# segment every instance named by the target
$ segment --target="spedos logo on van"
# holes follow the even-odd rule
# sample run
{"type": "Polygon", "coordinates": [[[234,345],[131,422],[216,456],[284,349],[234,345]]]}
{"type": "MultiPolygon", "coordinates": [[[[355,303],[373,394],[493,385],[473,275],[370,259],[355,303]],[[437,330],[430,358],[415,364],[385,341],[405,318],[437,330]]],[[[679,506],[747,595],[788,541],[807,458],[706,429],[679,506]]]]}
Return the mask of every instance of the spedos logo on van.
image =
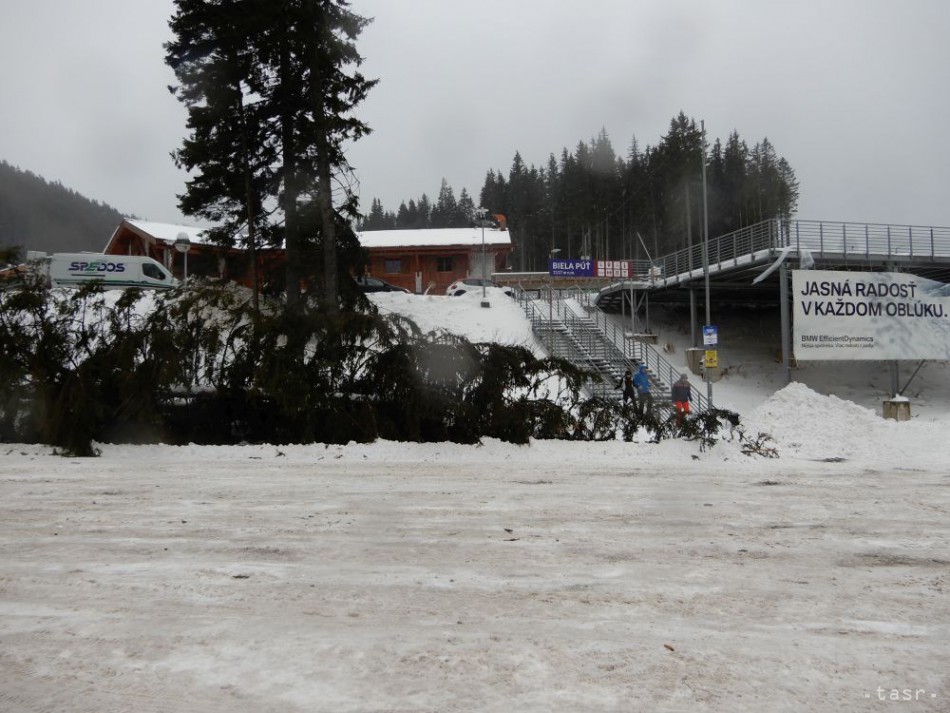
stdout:
{"type": "Polygon", "coordinates": [[[120,273],[125,271],[126,265],[120,262],[100,261],[85,262],[81,261],[75,261],[70,263],[69,270],[72,273],[92,273],[115,272],[120,273]]]}

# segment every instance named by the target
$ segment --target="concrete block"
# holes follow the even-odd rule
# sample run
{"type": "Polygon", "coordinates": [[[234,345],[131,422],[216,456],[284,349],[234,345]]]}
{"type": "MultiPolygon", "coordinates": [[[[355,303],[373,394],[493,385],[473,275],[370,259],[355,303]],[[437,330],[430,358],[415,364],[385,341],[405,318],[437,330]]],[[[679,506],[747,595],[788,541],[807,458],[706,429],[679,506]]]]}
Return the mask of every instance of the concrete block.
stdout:
{"type": "Polygon", "coordinates": [[[883,418],[898,421],[909,421],[911,417],[910,402],[907,398],[898,397],[883,401],[883,418]]]}

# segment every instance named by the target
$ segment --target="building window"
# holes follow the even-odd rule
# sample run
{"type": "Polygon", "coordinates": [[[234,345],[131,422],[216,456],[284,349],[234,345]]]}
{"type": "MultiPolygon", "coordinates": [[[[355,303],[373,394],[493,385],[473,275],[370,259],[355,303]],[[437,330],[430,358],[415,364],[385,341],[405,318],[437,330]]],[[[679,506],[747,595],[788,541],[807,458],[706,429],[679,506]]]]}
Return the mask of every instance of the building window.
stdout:
{"type": "Polygon", "coordinates": [[[402,263],[401,259],[385,259],[385,273],[390,274],[398,274],[402,272],[402,263]]]}
{"type": "Polygon", "coordinates": [[[436,257],[436,268],[438,272],[453,272],[453,257],[436,257]]]}

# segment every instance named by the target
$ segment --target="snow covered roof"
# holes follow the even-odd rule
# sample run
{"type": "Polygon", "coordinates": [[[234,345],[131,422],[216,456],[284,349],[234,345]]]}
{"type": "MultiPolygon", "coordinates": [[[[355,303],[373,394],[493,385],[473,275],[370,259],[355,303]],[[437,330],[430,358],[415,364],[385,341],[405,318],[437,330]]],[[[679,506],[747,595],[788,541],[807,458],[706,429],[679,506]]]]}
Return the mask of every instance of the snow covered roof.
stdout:
{"type": "Polygon", "coordinates": [[[509,231],[490,228],[470,227],[466,228],[366,231],[357,234],[360,244],[366,248],[432,247],[449,246],[462,246],[469,247],[482,245],[483,236],[485,245],[512,245],[509,231]]]}
{"type": "Polygon", "coordinates": [[[152,222],[126,218],[125,222],[131,226],[155,238],[168,243],[174,243],[180,233],[184,233],[192,243],[206,243],[206,229],[198,227],[152,222]]]}
{"type": "MultiPolygon", "coordinates": [[[[483,235],[485,245],[511,246],[510,232],[493,228],[468,227],[467,228],[403,230],[367,231],[357,234],[360,244],[367,248],[433,247],[448,246],[474,247],[482,245],[483,235]]],[[[207,244],[206,228],[192,226],[153,222],[127,218],[123,221],[136,230],[169,244],[173,244],[180,233],[184,233],[192,243],[207,244]]]]}

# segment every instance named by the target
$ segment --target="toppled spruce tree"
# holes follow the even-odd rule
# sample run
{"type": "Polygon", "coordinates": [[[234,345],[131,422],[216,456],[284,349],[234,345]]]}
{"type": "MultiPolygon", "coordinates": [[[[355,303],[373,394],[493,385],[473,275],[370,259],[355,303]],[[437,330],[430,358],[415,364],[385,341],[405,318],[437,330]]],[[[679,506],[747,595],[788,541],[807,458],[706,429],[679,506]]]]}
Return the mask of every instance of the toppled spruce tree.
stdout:
{"type": "Polygon", "coordinates": [[[710,445],[726,413],[702,414],[681,423],[658,409],[654,415],[639,417],[614,401],[585,397],[583,387],[593,375],[558,358],[539,358],[523,347],[474,342],[443,331],[424,332],[407,317],[380,314],[366,299],[357,299],[348,310],[328,311],[306,302],[287,309],[280,301],[253,307],[249,292],[229,284],[190,282],[188,287],[161,292],[104,292],[94,287],[71,291],[24,285],[0,292],[0,439],[6,442],[43,442],[75,455],[94,455],[96,442],[146,442],[228,444],[244,442],[293,443],[369,442],[378,439],[475,443],[487,436],[521,444],[533,439],[628,440],[641,426],[660,438],[686,436],[710,445]]]}

